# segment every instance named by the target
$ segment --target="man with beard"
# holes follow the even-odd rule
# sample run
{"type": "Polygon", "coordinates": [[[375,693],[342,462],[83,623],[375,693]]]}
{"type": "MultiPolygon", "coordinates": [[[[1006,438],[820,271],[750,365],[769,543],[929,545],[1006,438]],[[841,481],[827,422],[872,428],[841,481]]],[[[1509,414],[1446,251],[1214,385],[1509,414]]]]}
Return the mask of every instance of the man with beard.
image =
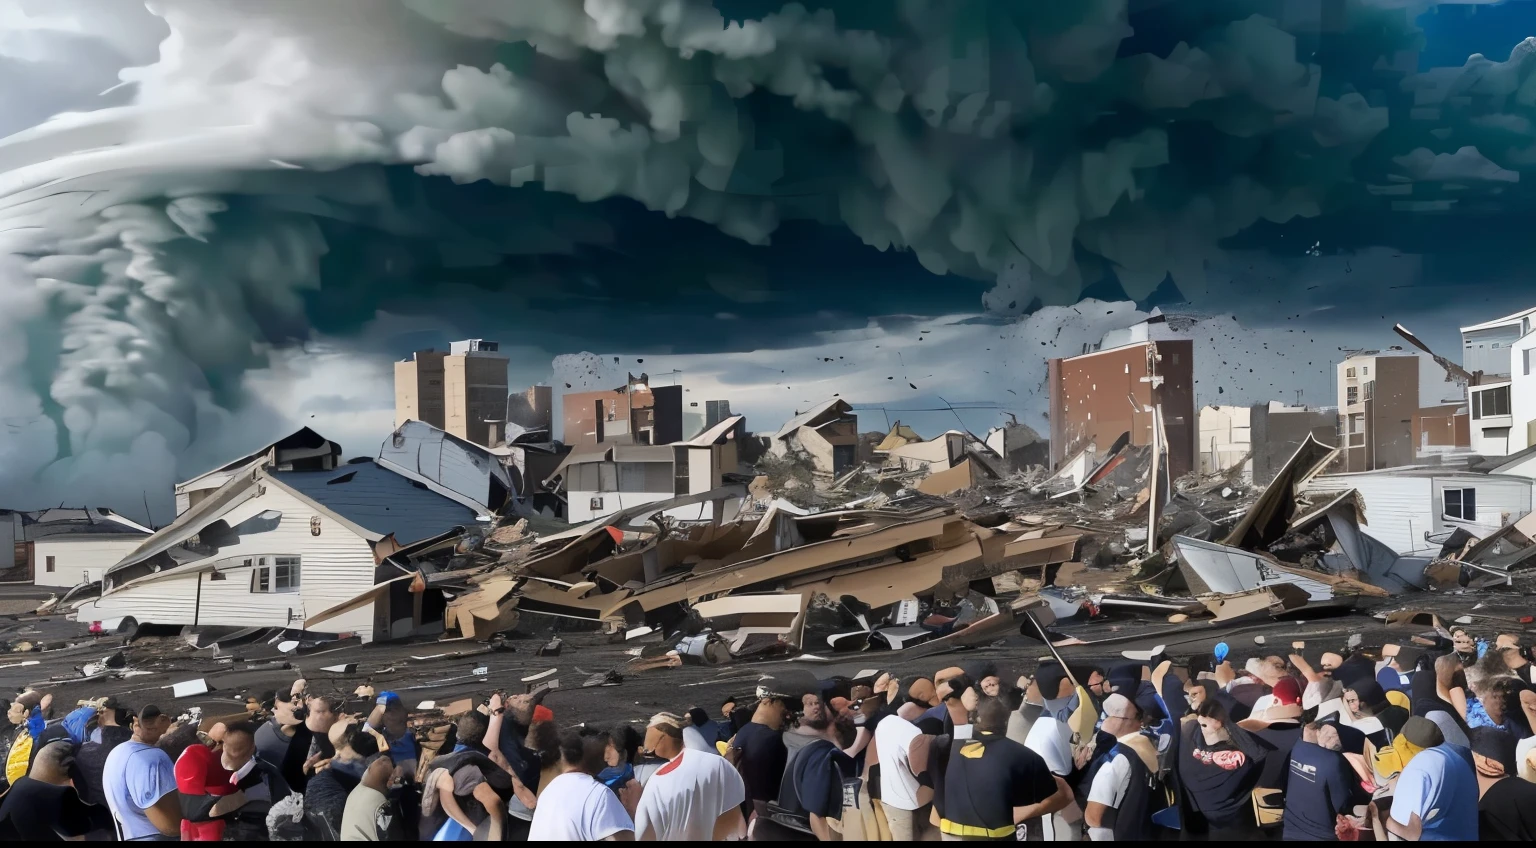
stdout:
{"type": "Polygon", "coordinates": [[[0,806],[0,837],[7,840],[50,841],[78,840],[90,829],[88,810],[70,784],[70,772],[74,763],[71,742],[60,740],[42,746],[34,758],[30,773],[11,786],[0,806]]]}
{"type": "Polygon", "coordinates": [[[779,805],[791,813],[801,813],[808,817],[810,828],[819,840],[828,841],[834,837],[828,820],[841,818],[843,806],[843,780],[854,773],[854,762],[837,747],[839,728],[829,705],[819,691],[803,694],[800,725],[783,736],[790,752],[779,794],[779,805]]]}

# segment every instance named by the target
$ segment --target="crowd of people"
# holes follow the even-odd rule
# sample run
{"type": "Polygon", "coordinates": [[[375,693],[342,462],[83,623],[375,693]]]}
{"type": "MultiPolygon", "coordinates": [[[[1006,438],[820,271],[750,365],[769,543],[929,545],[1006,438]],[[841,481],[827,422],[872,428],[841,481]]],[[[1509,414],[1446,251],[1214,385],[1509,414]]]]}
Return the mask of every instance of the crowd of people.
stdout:
{"type": "Polygon", "coordinates": [[[548,690],[510,696],[496,691],[434,736],[420,732],[398,694],[383,692],[359,714],[302,681],[258,699],[250,719],[211,723],[105,698],[57,710],[49,693],[28,689],[7,704],[0,840],[362,841],[644,840],[1099,841],[1204,839],[1365,840],[1531,840],[1536,836],[1536,672],[1518,633],[1476,635],[1460,628],[1436,647],[1386,645],[1309,653],[1302,641],[1287,652],[1235,658],[1226,644],[1176,662],[1161,652],[1101,668],[1048,661],[1008,671],[989,661],[904,680],[887,673],[856,679],[785,674],[762,678],[754,691],[707,708],[692,706],[605,728],[560,723],[543,701],[548,690]]]}

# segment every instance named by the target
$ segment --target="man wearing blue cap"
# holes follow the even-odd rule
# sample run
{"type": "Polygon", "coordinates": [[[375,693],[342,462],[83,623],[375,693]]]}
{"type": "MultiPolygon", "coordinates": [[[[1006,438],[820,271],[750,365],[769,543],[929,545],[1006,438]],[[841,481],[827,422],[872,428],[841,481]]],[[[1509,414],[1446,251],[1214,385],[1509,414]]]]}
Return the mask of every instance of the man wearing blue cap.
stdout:
{"type": "Polygon", "coordinates": [[[400,696],[393,692],[378,693],[375,706],[366,724],[367,728],[381,734],[388,743],[390,756],[400,774],[409,779],[415,776],[420,753],[420,745],[408,727],[408,715],[400,696]]]}

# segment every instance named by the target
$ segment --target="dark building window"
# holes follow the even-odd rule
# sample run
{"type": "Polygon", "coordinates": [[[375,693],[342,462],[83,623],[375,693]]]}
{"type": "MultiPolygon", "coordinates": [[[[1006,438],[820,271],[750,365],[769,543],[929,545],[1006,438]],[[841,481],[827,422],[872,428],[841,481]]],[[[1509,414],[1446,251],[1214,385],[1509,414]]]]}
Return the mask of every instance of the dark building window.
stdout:
{"type": "Polygon", "coordinates": [[[1468,521],[1476,521],[1476,491],[1473,487],[1463,489],[1447,489],[1443,491],[1445,517],[1468,521]]]}
{"type": "Polygon", "coordinates": [[[1474,393],[1473,414],[1474,419],[1480,419],[1485,417],[1510,415],[1510,395],[1508,386],[1474,393]]]}

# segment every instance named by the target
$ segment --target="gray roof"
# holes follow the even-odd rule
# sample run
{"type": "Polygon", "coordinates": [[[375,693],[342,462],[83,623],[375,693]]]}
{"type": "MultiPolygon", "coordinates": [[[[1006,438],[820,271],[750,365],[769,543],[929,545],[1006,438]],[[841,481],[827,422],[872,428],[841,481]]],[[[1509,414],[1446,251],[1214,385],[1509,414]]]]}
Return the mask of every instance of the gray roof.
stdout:
{"type": "Polygon", "coordinates": [[[66,536],[84,537],[107,536],[128,538],[137,537],[146,537],[150,535],[144,528],[117,516],[109,510],[102,508],[53,508],[29,513],[21,513],[24,539],[32,541],[44,538],[66,536]]]}
{"type": "Polygon", "coordinates": [[[474,526],[479,517],[474,510],[376,464],[371,460],[358,460],[329,471],[269,472],[270,476],[350,522],[380,535],[392,534],[401,545],[436,536],[458,525],[474,526]]]}

